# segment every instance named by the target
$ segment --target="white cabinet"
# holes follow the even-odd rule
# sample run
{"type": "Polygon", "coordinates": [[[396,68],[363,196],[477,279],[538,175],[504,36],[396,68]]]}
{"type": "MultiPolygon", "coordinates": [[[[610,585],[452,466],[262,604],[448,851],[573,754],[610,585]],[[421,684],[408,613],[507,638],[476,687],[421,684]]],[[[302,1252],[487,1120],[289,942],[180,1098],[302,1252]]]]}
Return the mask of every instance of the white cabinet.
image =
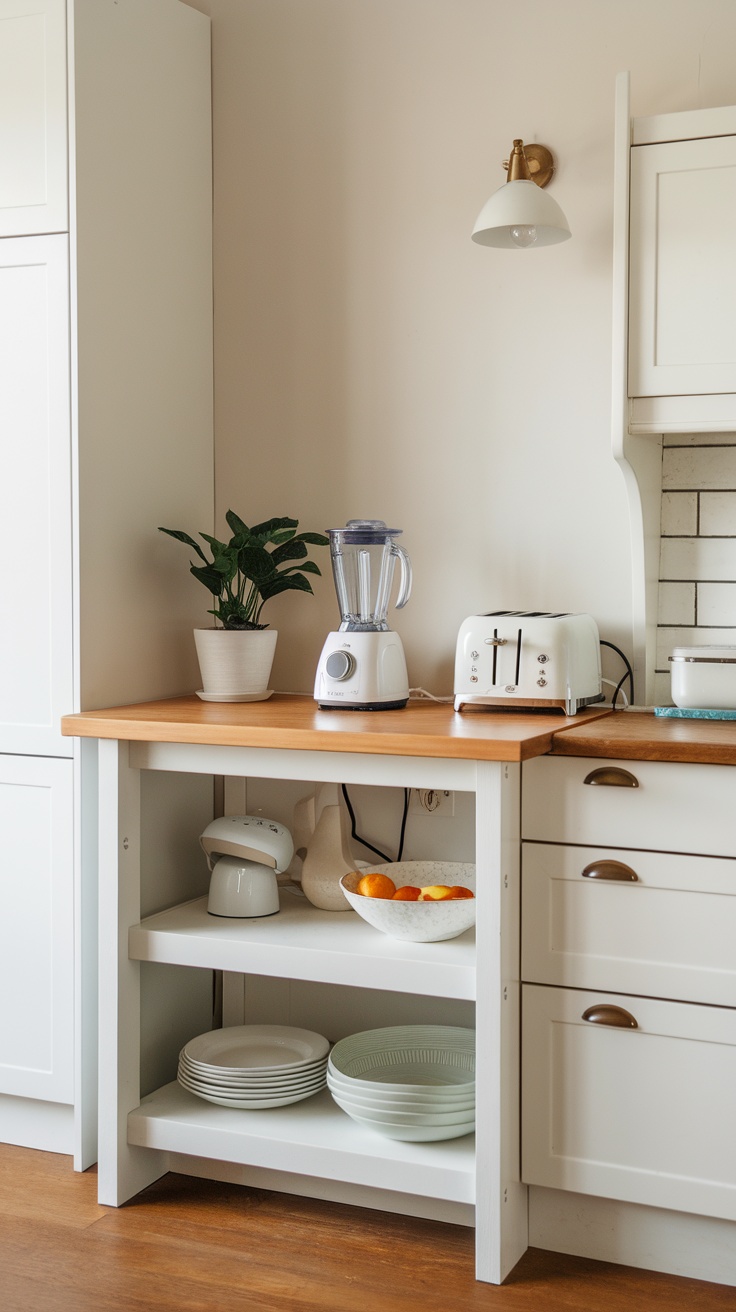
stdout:
{"type": "MultiPolygon", "coordinates": [[[[94,992],[92,915],[97,852],[89,837],[96,803],[79,746],[60,736],[60,716],[84,706],[174,694],[197,686],[191,628],[202,617],[201,601],[178,560],[173,568],[157,525],[183,522],[205,530],[213,527],[210,19],[175,0],[0,0],[0,542],[4,564],[0,593],[3,639],[0,655],[0,753],[26,758],[31,772],[64,767],[71,791],[53,812],[54,838],[49,844],[42,814],[29,846],[35,866],[33,918],[43,933],[32,951],[22,901],[5,896],[3,933],[21,946],[38,989],[16,1085],[0,1097],[0,1138],[74,1153],[80,1167],[95,1160],[94,1038],[86,1003],[94,992]],[[56,957],[40,962],[50,923],[76,954],[76,993],[57,979],[56,957]],[[74,1109],[73,1132],[61,1140],[49,1117],[52,1099],[74,1109]],[[74,1065],[58,1078],[57,1052],[74,1053],[74,1065]],[[53,974],[53,1009],[48,1009],[48,970],[53,974]]],[[[0,848],[14,857],[2,876],[22,866],[17,819],[9,803],[0,810],[0,848]]],[[[5,986],[0,994],[0,1032],[13,1021],[16,993],[5,986]]],[[[16,791],[3,796],[30,799],[42,794],[16,791]]],[[[171,825],[181,803],[171,796],[171,825]]]]}
{"type": "Polygon", "coordinates": [[[522,1064],[535,1073],[523,1081],[522,1175],[525,1180],[550,1187],[736,1221],[736,1136],[733,1132],[733,1091],[736,1084],[736,1011],[727,1008],[695,1006],[646,998],[524,985],[522,1064]]]}
{"type": "Polygon", "coordinates": [[[65,759],[0,756],[0,830],[3,850],[0,872],[0,1094],[66,1104],[73,1103],[75,1050],[73,1016],[74,946],[73,856],[72,835],[73,763],[65,759]]]}
{"type": "Polygon", "coordinates": [[[736,248],[732,240],[730,217],[736,210],[736,137],[715,137],[688,141],[672,141],[631,148],[631,217],[629,393],[633,397],[736,393],[736,322],[732,310],[736,297],[736,248]]]}
{"type": "Polygon", "coordinates": [[[66,68],[66,0],[0,0],[0,213],[0,237],[60,232],[68,230],[68,212],[66,68]]]}
{"type": "Polygon", "coordinates": [[[60,717],[74,703],[72,624],[72,543],[69,308],[69,248],[67,235],[0,240],[0,533],[6,567],[0,575],[0,612],[4,617],[4,640],[0,648],[0,752],[71,755],[73,745],[60,734],[60,717]]]}
{"type": "Polygon", "coordinates": [[[529,1184],[736,1221],[736,1143],[732,1131],[732,1092],[736,1078],[736,967],[732,948],[736,931],[736,837],[732,822],[736,772],[733,767],[553,757],[525,765],[522,794],[522,1015],[522,1178],[529,1184]]]}
{"type": "Polygon", "coordinates": [[[736,291],[736,256],[729,234],[736,193],[736,106],[632,119],[628,116],[628,82],[623,74],[618,107],[616,199],[614,355],[614,450],[620,448],[621,434],[616,431],[622,418],[629,434],[734,430],[736,426],[736,331],[730,310],[736,291]],[[618,415],[617,385],[626,373],[627,415],[618,415]]]}

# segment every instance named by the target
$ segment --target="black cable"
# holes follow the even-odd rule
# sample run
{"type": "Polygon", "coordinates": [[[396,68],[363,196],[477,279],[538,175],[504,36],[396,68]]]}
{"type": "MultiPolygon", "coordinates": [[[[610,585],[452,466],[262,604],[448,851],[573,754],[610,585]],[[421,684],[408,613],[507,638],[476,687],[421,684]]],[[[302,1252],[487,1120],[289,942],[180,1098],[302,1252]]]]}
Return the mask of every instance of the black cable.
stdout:
{"type": "Polygon", "coordinates": [[[600,644],[613,650],[622,660],[626,668],[626,672],[622,677],[615,689],[613,694],[611,706],[615,709],[618,695],[622,688],[624,682],[628,677],[630,685],[630,703],[633,705],[635,701],[633,673],[632,667],[624,652],[614,644],[608,641],[600,639],[600,644]]]}
{"type": "MultiPolygon", "coordinates": [[[[355,813],[348,794],[347,787],[343,784],[341,788],[351,822],[351,837],[362,845],[380,856],[384,862],[393,864],[391,857],[361,837],[357,832],[355,813]]],[[[400,835],[398,854],[396,860],[400,861],[403,851],[405,834],[410,798],[410,789],[404,788],[404,805],[400,835]]]]}
{"type": "Polygon", "coordinates": [[[410,788],[404,788],[404,804],[398,852],[396,860],[401,861],[403,853],[406,826],[409,807],[410,795],[410,788]]]}

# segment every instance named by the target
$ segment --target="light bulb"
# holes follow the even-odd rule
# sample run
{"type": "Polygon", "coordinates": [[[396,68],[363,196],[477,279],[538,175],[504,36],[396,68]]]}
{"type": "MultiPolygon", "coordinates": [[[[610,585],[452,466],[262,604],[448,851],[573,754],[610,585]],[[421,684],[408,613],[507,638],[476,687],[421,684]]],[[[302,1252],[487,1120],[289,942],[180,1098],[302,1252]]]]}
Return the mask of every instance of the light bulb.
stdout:
{"type": "Polygon", "coordinates": [[[534,244],[537,239],[537,230],[535,226],[531,225],[517,225],[509,228],[509,234],[514,245],[520,248],[525,248],[534,244]]]}

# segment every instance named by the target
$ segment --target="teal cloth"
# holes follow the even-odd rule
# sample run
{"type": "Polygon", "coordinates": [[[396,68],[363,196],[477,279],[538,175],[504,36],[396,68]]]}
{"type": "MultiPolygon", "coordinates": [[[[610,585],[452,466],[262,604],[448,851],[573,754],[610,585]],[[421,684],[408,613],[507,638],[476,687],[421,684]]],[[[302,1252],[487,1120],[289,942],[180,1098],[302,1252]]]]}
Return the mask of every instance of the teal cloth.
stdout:
{"type": "Polygon", "coordinates": [[[654,707],[655,716],[675,718],[706,720],[736,720],[736,710],[699,709],[693,708],[686,709],[675,707],[654,707]]]}

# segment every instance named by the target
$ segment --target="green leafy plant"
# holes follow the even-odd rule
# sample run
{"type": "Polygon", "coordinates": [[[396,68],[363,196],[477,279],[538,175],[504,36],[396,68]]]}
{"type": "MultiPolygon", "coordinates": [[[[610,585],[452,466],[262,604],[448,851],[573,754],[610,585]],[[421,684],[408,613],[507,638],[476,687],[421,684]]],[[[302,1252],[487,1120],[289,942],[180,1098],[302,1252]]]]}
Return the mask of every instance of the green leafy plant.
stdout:
{"type": "Polygon", "coordinates": [[[217,599],[216,607],[208,611],[227,629],[257,630],[268,627],[259,618],[266,602],[280,593],[289,590],[313,593],[307,574],[320,575],[322,570],[309,558],[308,545],[327,545],[329,539],[322,534],[306,532],[297,533],[298,520],[284,517],[271,519],[250,528],[230,509],[225,518],[233,535],[227,544],[205,533],[198,534],[210,547],[212,559],[208,560],[200,545],[185,532],[161,527],[161,531],[191,547],[201,559],[202,564],[190,563],[190,571],[217,599]]]}

